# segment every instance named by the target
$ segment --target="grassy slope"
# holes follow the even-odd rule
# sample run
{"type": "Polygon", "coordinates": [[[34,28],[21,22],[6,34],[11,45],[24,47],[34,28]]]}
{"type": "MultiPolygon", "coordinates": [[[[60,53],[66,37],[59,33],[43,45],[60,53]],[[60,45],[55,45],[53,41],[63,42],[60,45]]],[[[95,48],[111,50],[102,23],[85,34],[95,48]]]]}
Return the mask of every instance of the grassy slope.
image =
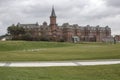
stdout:
{"type": "Polygon", "coordinates": [[[7,42],[0,42],[0,61],[50,61],[67,60],[76,60],[93,59],[120,59],[120,44],[115,44],[117,45],[111,44],[94,43],[79,44],[63,43],[46,42],[33,42],[17,41],[12,41],[14,42],[9,41],[7,42]],[[29,51],[32,49],[41,49],[39,50],[33,51],[29,51]]]}
{"type": "Polygon", "coordinates": [[[61,47],[65,47],[73,45],[69,43],[64,43],[50,42],[42,42],[28,41],[6,41],[4,42],[0,42],[0,51],[14,51],[18,50],[16,51],[21,50],[33,49],[46,48],[50,48],[61,47]]]}
{"type": "Polygon", "coordinates": [[[57,67],[41,68],[0,68],[0,80],[120,80],[120,65],[108,65],[106,66],[92,66],[86,67],[88,66],[84,67],[57,67]]]}

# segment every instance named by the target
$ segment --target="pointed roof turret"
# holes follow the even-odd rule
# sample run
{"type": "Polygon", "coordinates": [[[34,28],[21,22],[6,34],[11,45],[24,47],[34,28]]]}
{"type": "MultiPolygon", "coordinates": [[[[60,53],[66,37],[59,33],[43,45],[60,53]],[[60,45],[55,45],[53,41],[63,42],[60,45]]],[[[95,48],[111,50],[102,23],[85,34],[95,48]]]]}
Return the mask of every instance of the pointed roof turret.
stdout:
{"type": "Polygon", "coordinates": [[[54,9],[54,5],[52,8],[51,16],[49,17],[56,17],[55,10],[54,9]]]}

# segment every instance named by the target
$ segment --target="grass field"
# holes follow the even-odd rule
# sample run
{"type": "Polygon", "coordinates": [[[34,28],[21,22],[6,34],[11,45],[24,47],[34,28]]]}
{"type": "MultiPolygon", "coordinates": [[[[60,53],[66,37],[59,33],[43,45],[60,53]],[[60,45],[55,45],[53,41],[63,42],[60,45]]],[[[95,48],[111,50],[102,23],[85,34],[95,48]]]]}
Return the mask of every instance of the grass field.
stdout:
{"type": "Polygon", "coordinates": [[[0,80],[120,80],[120,65],[108,65],[106,66],[91,66],[87,67],[89,66],[83,67],[58,67],[36,68],[6,68],[8,67],[2,68],[1,66],[0,71],[0,80]]]}
{"type": "Polygon", "coordinates": [[[67,43],[48,42],[35,42],[19,41],[7,41],[5,42],[0,42],[0,61],[52,61],[75,60],[83,60],[100,59],[120,59],[120,44],[115,44],[117,45],[112,44],[98,43],[83,43],[79,44],[67,43]]]}

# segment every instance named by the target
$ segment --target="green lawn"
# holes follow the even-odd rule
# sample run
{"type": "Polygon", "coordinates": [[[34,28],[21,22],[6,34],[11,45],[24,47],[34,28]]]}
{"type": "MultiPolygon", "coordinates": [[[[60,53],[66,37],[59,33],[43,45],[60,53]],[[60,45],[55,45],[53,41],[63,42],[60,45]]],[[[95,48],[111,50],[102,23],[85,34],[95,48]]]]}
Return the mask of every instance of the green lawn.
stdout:
{"type": "Polygon", "coordinates": [[[120,65],[107,65],[105,66],[91,66],[87,67],[89,66],[79,67],[54,67],[38,68],[11,68],[3,67],[5,68],[1,67],[0,70],[0,80],[120,80],[120,65]]]}
{"type": "Polygon", "coordinates": [[[115,44],[117,45],[112,44],[98,43],[83,43],[79,44],[67,43],[48,42],[35,42],[19,41],[8,41],[6,42],[0,42],[0,61],[52,61],[69,60],[83,60],[100,59],[120,59],[120,44],[115,44]]]}

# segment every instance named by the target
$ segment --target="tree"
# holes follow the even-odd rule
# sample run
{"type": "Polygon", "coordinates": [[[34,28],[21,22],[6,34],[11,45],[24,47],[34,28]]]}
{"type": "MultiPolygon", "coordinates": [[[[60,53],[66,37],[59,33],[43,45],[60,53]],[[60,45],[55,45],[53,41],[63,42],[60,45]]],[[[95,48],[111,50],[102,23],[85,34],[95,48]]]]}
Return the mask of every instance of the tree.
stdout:
{"type": "Polygon", "coordinates": [[[7,29],[9,34],[11,35],[13,39],[21,39],[21,38],[25,33],[25,29],[22,27],[20,27],[12,25],[13,26],[8,27],[8,29],[7,29]]]}
{"type": "Polygon", "coordinates": [[[23,40],[33,41],[31,40],[33,39],[31,34],[29,33],[25,33],[22,37],[23,40]]]}

